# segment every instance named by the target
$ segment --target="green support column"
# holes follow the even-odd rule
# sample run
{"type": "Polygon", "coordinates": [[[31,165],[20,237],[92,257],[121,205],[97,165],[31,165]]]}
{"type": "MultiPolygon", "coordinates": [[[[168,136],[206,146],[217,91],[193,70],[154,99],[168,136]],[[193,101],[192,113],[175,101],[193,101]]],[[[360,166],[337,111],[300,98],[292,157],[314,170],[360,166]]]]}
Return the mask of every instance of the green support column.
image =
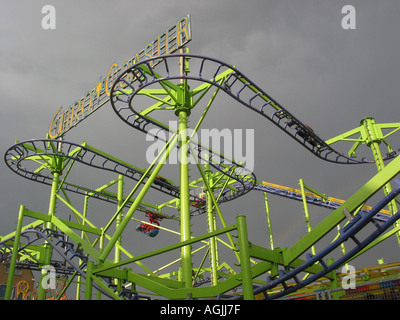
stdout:
{"type": "Polygon", "coordinates": [[[87,268],[85,280],[86,280],[85,287],[85,300],[92,300],[93,285],[93,281],[92,274],[94,266],[94,262],[92,261],[88,261],[87,266],[87,268]]]}
{"type": "MultiPolygon", "coordinates": [[[[87,195],[85,195],[84,200],[83,210],[83,214],[84,218],[82,222],[82,225],[85,225],[85,219],[89,218],[88,217],[87,215],[88,211],[88,204],[89,196],[87,195]]],[[[82,276],[78,275],[77,277],[76,294],[76,300],[80,300],[81,298],[81,286],[82,276]]],[[[85,233],[83,230],[81,233],[81,238],[84,239],[85,233]]],[[[81,263],[81,260],[80,261],[81,263]]]]}
{"type": "MultiPolygon", "coordinates": [[[[50,199],[49,203],[48,216],[50,217],[50,221],[46,223],[46,228],[53,229],[53,224],[51,221],[52,217],[55,215],[56,211],[57,196],[60,176],[60,171],[57,170],[53,172],[53,179],[52,183],[50,199]]],[[[44,246],[44,257],[40,257],[41,259],[41,263],[42,267],[48,265],[50,265],[52,252],[52,248],[49,243],[45,242],[43,246],[44,246]]],[[[42,284],[43,279],[47,276],[47,270],[42,270],[39,284],[38,293],[38,300],[44,300],[46,295],[46,288],[44,288],[42,284]]]]}
{"type": "MultiPolygon", "coordinates": [[[[400,123],[392,123],[376,124],[374,118],[370,117],[367,117],[360,122],[360,126],[338,136],[325,141],[329,145],[340,142],[354,142],[353,146],[348,153],[349,156],[356,157],[356,151],[360,145],[366,145],[371,149],[378,172],[382,171],[385,167],[385,165],[380,148],[380,144],[383,142],[387,148],[388,154],[394,153],[393,149],[386,140],[390,136],[400,130],[400,123]],[[387,131],[391,130],[389,133],[383,134],[383,130],[387,131]],[[359,135],[359,138],[354,138],[355,135],[359,135]]],[[[393,200],[388,206],[392,215],[398,211],[396,200],[393,200]]],[[[390,193],[392,189],[390,183],[386,183],[383,187],[384,194],[386,195],[390,193]]],[[[396,234],[399,245],[400,245],[400,232],[396,233],[396,234]]],[[[395,227],[399,227],[400,223],[396,222],[395,227]]]]}
{"type": "Polygon", "coordinates": [[[243,298],[246,300],[254,300],[253,288],[251,267],[250,263],[249,244],[247,230],[246,216],[237,216],[236,220],[237,220],[238,235],[240,255],[240,260],[242,280],[243,292],[243,298]]]}
{"type": "MultiPolygon", "coordinates": [[[[212,237],[209,239],[210,259],[210,264],[211,284],[215,286],[218,284],[217,268],[218,266],[218,252],[217,241],[216,237],[212,237]]],[[[207,198],[206,196],[207,204],[207,214],[208,228],[208,232],[212,232],[216,230],[216,221],[215,210],[213,206],[213,202],[212,200],[213,194],[207,191],[207,198]]],[[[213,183],[210,169],[208,163],[204,165],[205,169],[204,171],[207,178],[207,182],[210,187],[213,183]]]]}
{"type": "Polygon", "coordinates": [[[314,244],[326,235],[331,230],[337,226],[342,221],[346,219],[346,215],[344,212],[344,208],[350,212],[354,212],[359,209],[361,205],[364,205],[366,201],[378,192],[387,182],[394,178],[399,174],[400,162],[400,156],[392,160],[381,172],[377,174],[366,183],[352,195],[347,199],[346,203],[342,205],[325,218],[315,226],[313,227],[312,231],[300,239],[289,249],[283,252],[283,260],[285,265],[288,265],[306,251],[310,246],[314,244]]]}
{"type": "Polygon", "coordinates": [[[18,251],[19,247],[20,239],[23,223],[23,219],[24,211],[25,207],[21,204],[18,216],[17,227],[14,240],[12,254],[10,262],[7,284],[4,300],[10,300],[11,298],[12,291],[13,287],[14,276],[16,267],[16,263],[18,256],[18,251]]]}
{"type": "MultiPolygon", "coordinates": [[[[120,212],[116,219],[116,230],[117,230],[122,220],[122,214],[123,216],[122,209],[123,200],[124,179],[123,175],[119,175],[118,178],[118,192],[117,190],[118,203],[117,205],[120,212]]],[[[119,247],[117,245],[115,248],[115,253],[114,262],[116,263],[120,262],[121,255],[121,251],[119,247]]],[[[115,279],[118,291],[122,290],[122,280],[120,279],[115,279]]],[[[122,244],[122,234],[118,240],[117,240],[116,244],[121,246],[122,244]]]]}
{"type": "MultiPolygon", "coordinates": [[[[120,238],[123,232],[130,221],[137,208],[140,204],[156,178],[164,164],[167,160],[171,151],[172,151],[176,144],[178,136],[174,135],[166,146],[166,149],[160,152],[160,154],[155,160],[155,162],[159,162],[151,173],[147,181],[135,199],[132,205],[126,213],[117,229],[104,249],[99,257],[99,261],[102,263],[106,260],[112,249],[114,249],[115,245],[120,238]]],[[[138,182],[132,191],[128,198],[135,193],[145,178],[150,172],[149,168],[138,182]]]]}
{"type": "MultiPolygon", "coordinates": [[[[367,145],[371,148],[377,168],[379,173],[385,166],[381,152],[380,147],[380,143],[384,140],[382,132],[377,127],[374,119],[370,117],[361,120],[361,125],[365,128],[366,134],[366,141],[367,145]]],[[[389,210],[393,216],[398,210],[397,205],[395,199],[388,204],[389,210]]],[[[392,190],[391,184],[387,183],[383,188],[385,196],[389,194],[392,190]]],[[[400,233],[396,234],[399,245],[400,245],[400,233]]],[[[395,226],[399,226],[399,222],[396,222],[395,226]]]]}
{"type": "MultiPolygon", "coordinates": [[[[181,110],[178,115],[179,119],[179,125],[178,129],[179,131],[180,153],[180,221],[181,241],[185,241],[191,238],[190,214],[189,181],[189,174],[188,153],[189,149],[188,145],[187,122],[187,110],[181,110]]],[[[192,246],[188,245],[181,248],[182,281],[185,283],[185,287],[192,287],[192,270],[191,247],[192,246]]]]}
{"type": "MultiPolygon", "coordinates": [[[[340,287],[337,275],[337,271],[333,273],[333,278],[331,281],[330,285],[330,289],[335,289],[340,287]]],[[[343,292],[341,291],[335,291],[331,293],[331,295],[333,300],[341,300],[339,299],[343,292]]],[[[328,260],[327,258],[327,264],[328,266],[334,263],[334,259],[333,258],[329,258],[328,260]]]]}
{"type": "MultiPolygon", "coordinates": [[[[178,85],[179,89],[177,92],[175,111],[175,113],[178,117],[179,156],[180,164],[180,223],[181,241],[191,240],[191,228],[189,182],[189,162],[190,138],[188,134],[188,118],[192,105],[192,99],[188,84],[186,79],[183,79],[181,83],[178,85]]],[[[182,280],[185,284],[185,288],[191,288],[193,275],[192,272],[192,260],[191,245],[188,245],[181,248],[181,270],[182,280]]],[[[183,58],[182,56],[180,63],[181,71],[181,75],[186,75],[190,72],[189,67],[189,58],[183,58]]]]}
{"type": "Polygon", "coordinates": [[[268,228],[268,233],[270,249],[273,250],[274,250],[274,243],[272,230],[272,226],[271,222],[269,204],[267,192],[264,192],[264,197],[266,212],[266,216],[268,228]]]}
{"type": "MultiPolygon", "coordinates": [[[[299,183],[302,195],[303,206],[305,215],[305,220],[306,224],[307,232],[310,233],[312,229],[311,224],[310,218],[307,201],[306,198],[305,188],[304,184],[303,179],[299,179],[299,183]]],[[[314,256],[316,253],[315,246],[312,246],[311,248],[311,252],[314,256]]]]}

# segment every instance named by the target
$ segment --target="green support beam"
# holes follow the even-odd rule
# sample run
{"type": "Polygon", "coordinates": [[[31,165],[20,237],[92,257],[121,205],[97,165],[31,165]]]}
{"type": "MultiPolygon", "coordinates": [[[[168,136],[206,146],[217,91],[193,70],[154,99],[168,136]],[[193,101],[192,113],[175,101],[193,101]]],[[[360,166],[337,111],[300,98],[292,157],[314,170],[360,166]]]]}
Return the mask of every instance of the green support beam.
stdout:
{"type": "Polygon", "coordinates": [[[400,157],[397,157],[371,179],[366,183],[343,204],[322,221],[288,250],[284,252],[284,260],[286,265],[288,265],[302,254],[330,231],[337,226],[340,222],[347,217],[343,211],[346,209],[352,214],[370,198],[381,189],[400,172],[400,157]]]}
{"type": "MultiPolygon", "coordinates": [[[[190,212],[189,183],[189,170],[188,155],[189,149],[188,145],[187,122],[187,110],[181,110],[178,115],[179,117],[179,122],[180,152],[180,210],[181,242],[191,239],[190,212]]],[[[181,249],[181,255],[182,279],[188,288],[192,286],[192,269],[191,246],[187,245],[181,249]]]]}
{"type": "MultiPolygon", "coordinates": [[[[132,205],[127,212],[121,222],[114,234],[101,254],[99,258],[101,262],[104,262],[112,250],[128,224],[130,222],[133,215],[138,207],[154,181],[158,175],[161,169],[168,158],[170,152],[175,146],[177,142],[178,137],[179,136],[175,135],[170,139],[170,143],[167,143],[165,152],[160,153],[161,158],[156,158],[154,163],[158,162],[154,169],[151,173],[148,179],[135,199],[132,205]]],[[[138,182],[132,191],[130,195],[124,201],[128,201],[130,198],[140,186],[142,182],[151,170],[152,166],[149,167],[149,168],[138,182]]]]}
{"type": "MultiPolygon", "coordinates": [[[[52,221],[54,217],[55,219],[57,200],[57,195],[59,188],[61,170],[60,166],[63,162],[59,161],[59,166],[58,164],[53,172],[53,180],[50,195],[49,207],[48,212],[49,220],[45,224],[46,228],[51,229],[54,227],[52,221]]],[[[44,255],[41,259],[41,266],[44,267],[50,265],[52,253],[52,248],[49,243],[45,242],[43,245],[44,251],[44,255]]],[[[38,292],[38,300],[44,300],[46,293],[46,289],[43,285],[43,280],[47,275],[47,270],[42,268],[38,292]]],[[[54,158],[56,163],[60,159],[54,158]]]]}
{"type": "MultiPolygon", "coordinates": [[[[355,157],[357,148],[363,144],[371,148],[379,172],[343,204],[312,229],[305,196],[308,187],[300,180],[308,233],[289,249],[274,248],[267,193],[264,194],[269,232],[269,242],[271,250],[249,243],[246,216],[237,216],[235,225],[227,226],[219,205],[221,193],[235,189],[231,180],[220,172],[214,174],[207,163],[203,170],[198,160],[196,164],[201,177],[191,183],[189,172],[189,154],[196,155],[191,145],[192,139],[199,129],[220,88],[213,92],[190,137],[188,120],[192,110],[209,91],[213,84],[205,83],[194,89],[190,89],[187,78],[183,78],[178,85],[155,73],[143,64],[140,69],[145,74],[156,78],[161,88],[155,89],[144,87],[135,93],[156,101],[153,105],[141,111],[140,116],[149,118],[159,123],[156,119],[150,118],[152,112],[173,111],[178,120],[178,129],[167,143],[152,164],[144,171],[85,144],[69,152],[70,159],[63,154],[48,155],[42,150],[37,150],[30,144],[30,151],[40,151],[29,159],[39,164],[38,172],[49,170],[53,176],[48,214],[37,213],[21,206],[12,251],[6,296],[10,300],[14,273],[18,257],[24,218],[28,217],[39,220],[29,226],[42,224],[48,228],[54,228],[63,233],[70,241],[79,246],[89,257],[85,276],[79,276],[85,286],[85,300],[93,299],[93,288],[98,288],[97,299],[101,299],[101,293],[105,293],[115,299],[122,299],[103,281],[102,277],[111,277],[118,291],[123,290],[123,283],[130,282],[133,288],[141,287],[150,292],[169,299],[204,298],[216,296],[239,286],[243,287],[243,299],[254,300],[253,285],[266,282],[256,278],[269,272],[271,276],[279,276],[279,266],[286,269],[295,268],[305,262],[299,257],[310,249],[315,253],[314,245],[346,218],[345,210],[353,214],[382,187],[386,195],[392,190],[389,183],[400,171],[400,157],[396,158],[385,167],[380,148],[382,142],[386,144],[389,153],[393,151],[385,139],[400,129],[400,124],[377,125],[372,117],[364,119],[359,127],[326,142],[331,144],[341,141],[349,141],[355,143],[348,154],[355,157]],[[83,215],[73,206],[62,185],[75,186],[66,182],[77,158],[72,157],[82,151],[84,147],[114,161],[141,171],[143,175],[128,195],[124,196],[124,177],[120,174],[117,178],[95,190],[87,189],[83,215]],[[172,219],[180,222],[180,232],[173,232],[181,237],[177,243],[135,256],[122,246],[122,237],[128,226],[137,210],[148,206],[159,212],[169,207],[179,210],[179,218],[172,219]],[[144,199],[177,144],[179,148],[180,198],[161,205],[143,203],[144,199]],[[104,228],[97,228],[87,217],[87,198],[97,192],[117,199],[117,210],[104,228]],[[206,195],[208,233],[192,237],[190,187],[201,187],[206,195]],[[237,259],[240,271],[231,269],[227,272],[221,270],[226,264],[219,264],[218,242],[230,248],[237,259]],[[180,258],[154,271],[144,265],[142,261],[174,250],[179,253],[180,258]],[[71,210],[77,222],[67,221],[56,216],[56,206],[58,199],[71,210]],[[199,266],[193,266],[192,256],[201,249],[192,250],[198,242],[207,250],[199,266]],[[194,280],[203,273],[210,272],[211,282],[210,286],[194,287],[194,280]],[[181,263],[179,272],[174,271],[161,275],[159,271],[167,268],[174,263],[181,263]],[[144,270],[143,274],[127,269],[128,265],[136,263],[144,270]],[[116,194],[106,190],[116,183],[118,190],[116,194]],[[223,242],[219,237],[225,235],[229,238],[230,245],[223,242]],[[210,266],[204,265],[208,255],[210,259],[210,266]],[[219,217],[222,227],[217,228],[217,217],[219,217]],[[232,232],[236,232],[238,241],[233,240],[232,232]],[[393,130],[384,136],[384,129],[393,130]],[[116,229],[109,235],[112,224],[116,229]],[[198,271],[193,279],[193,269],[198,271]],[[357,134],[361,137],[356,139],[352,137],[357,134]],[[219,190],[220,194],[216,195],[214,190],[219,190]],[[122,260],[122,254],[128,258],[122,260]],[[218,277],[226,278],[223,282],[218,277]],[[58,194],[63,191],[63,197],[58,194]]],[[[40,253],[38,261],[42,266],[51,263],[52,243],[45,243],[41,248],[31,245],[28,249],[40,253]]],[[[277,110],[282,110],[267,97],[259,94],[259,89],[247,83],[244,77],[237,79],[256,94],[252,99],[258,96],[277,110]]],[[[217,75],[216,70],[213,81],[222,85],[233,70],[226,70],[217,75]]],[[[181,76],[189,74],[189,57],[180,57],[181,76]]],[[[323,271],[323,266],[315,264],[304,271],[313,274],[323,271]]],[[[133,94],[128,84],[119,94],[133,94]]],[[[337,278],[334,271],[325,276],[334,282],[337,278]]],[[[40,287],[38,298],[45,299],[45,289],[40,287]]],[[[56,142],[49,142],[49,147],[60,152],[56,142]]],[[[398,226],[381,238],[384,239],[399,230],[398,226]]],[[[398,210],[394,200],[390,208],[393,213],[398,210]]],[[[226,174],[233,168],[226,167],[226,174]]],[[[68,285],[78,273],[74,273],[68,285]]],[[[160,226],[160,230],[171,231],[160,226]]]]}
{"type": "MultiPolygon", "coordinates": [[[[386,139],[395,133],[400,130],[400,123],[389,123],[377,124],[374,118],[368,117],[360,121],[360,126],[347,132],[326,141],[327,144],[332,144],[345,141],[346,142],[355,142],[349,152],[349,156],[356,157],[356,151],[360,145],[366,145],[371,149],[378,172],[380,172],[385,166],[384,161],[380,147],[381,143],[385,144],[387,148],[387,154],[393,153],[393,149],[386,139]],[[384,134],[384,130],[390,130],[388,133],[384,134]],[[353,137],[356,135],[360,136],[357,138],[353,137]]],[[[392,215],[399,211],[395,199],[389,203],[388,207],[392,215]]],[[[388,182],[382,186],[385,195],[388,195],[392,190],[391,184],[388,182]]],[[[399,246],[400,246],[400,232],[396,234],[399,246]]],[[[397,221],[394,227],[399,227],[400,225],[397,221]]]]}
{"type": "Polygon", "coordinates": [[[254,300],[253,288],[252,277],[252,272],[250,262],[249,243],[248,239],[246,217],[244,216],[240,216],[236,217],[238,229],[238,237],[241,265],[240,264],[241,269],[243,290],[243,298],[246,300],[254,300]]]}
{"type": "Polygon", "coordinates": [[[7,285],[4,300],[10,300],[11,298],[12,291],[15,272],[17,259],[18,257],[18,251],[20,242],[20,238],[23,225],[24,209],[26,208],[22,205],[21,204],[18,216],[17,225],[13,246],[12,254],[10,262],[9,271],[7,281],[7,285]]]}

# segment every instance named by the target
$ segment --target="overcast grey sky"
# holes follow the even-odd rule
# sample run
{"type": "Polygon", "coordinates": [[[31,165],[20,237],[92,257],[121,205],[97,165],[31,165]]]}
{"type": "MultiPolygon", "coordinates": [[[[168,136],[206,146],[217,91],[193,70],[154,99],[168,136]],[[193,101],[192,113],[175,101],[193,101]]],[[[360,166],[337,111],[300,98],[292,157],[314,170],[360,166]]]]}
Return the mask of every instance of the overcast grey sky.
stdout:
{"type": "MultiPolygon", "coordinates": [[[[363,117],[373,116],[379,123],[400,121],[399,107],[400,95],[399,49],[400,39],[400,1],[394,0],[374,1],[370,0],[334,1],[196,0],[106,1],[0,0],[0,39],[1,43],[0,60],[0,148],[3,153],[17,140],[45,138],[52,117],[60,105],[67,107],[94,87],[101,76],[105,77],[110,65],[128,60],[169,26],[186,14],[191,13],[193,39],[189,46],[191,53],[213,57],[234,65],[304,123],[310,125],[321,138],[328,139],[358,126],[363,117]],[[342,6],[352,4],[356,10],[356,30],[342,29],[342,6]],[[48,4],[56,8],[56,30],[42,29],[42,7],[48,4]]],[[[303,178],[306,183],[331,196],[346,199],[376,173],[375,165],[349,166],[326,163],[312,155],[278,129],[241,106],[227,113],[224,99],[214,120],[224,128],[255,128],[255,173],[258,179],[297,188],[298,179],[303,178]]],[[[143,144],[144,136],[119,120],[108,103],[66,135],[65,140],[80,143],[85,140],[91,145],[141,167],[145,167],[145,159],[137,146],[143,144]]],[[[35,211],[47,213],[49,188],[16,176],[2,161],[0,165],[0,234],[7,234],[14,229],[19,205],[23,204],[35,211]]],[[[274,234],[277,246],[291,246],[305,229],[301,203],[286,205],[288,200],[271,197],[274,234]]],[[[221,207],[231,223],[237,214],[245,214],[248,218],[250,240],[267,246],[265,218],[263,195],[254,191],[241,199],[221,207]]],[[[388,262],[398,260],[399,247],[394,239],[390,239],[362,260],[367,265],[376,264],[376,259],[383,258],[388,262]]],[[[328,213],[313,207],[311,219],[314,224],[328,213]]],[[[393,147],[398,149],[400,145],[397,135],[393,141],[393,147]]],[[[197,217],[193,223],[205,218],[197,217]]]]}

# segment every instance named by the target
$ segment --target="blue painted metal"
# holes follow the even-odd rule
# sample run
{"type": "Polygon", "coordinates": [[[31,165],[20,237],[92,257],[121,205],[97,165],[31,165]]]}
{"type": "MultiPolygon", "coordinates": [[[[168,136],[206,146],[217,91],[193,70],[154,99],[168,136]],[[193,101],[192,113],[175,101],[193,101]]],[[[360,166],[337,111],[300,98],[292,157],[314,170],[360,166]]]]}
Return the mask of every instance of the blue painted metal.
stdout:
{"type": "Polygon", "coordinates": [[[290,271],[281,271],[278,277],[274,279],[268,279],[268,283],[255,289],[253,294],[264,293],[266,299],[276,299],[296,291],[320,278],[344,264],[382,234],[386,230],[394,224],[400,217],[400,211],[389,218],[386,222],[379,224],[374,220],[374,216],[381,210],[391,201],[400,194],[400,186],[397,186],[390,194],[383,199],[367,214],[359,212],[337,239],[331,244],[314,256],[310,255],[307,256],[307,261],[290,271]],[[328,266],[324,260],[327,255],[343,243],[351,238],[357,246],[328,266]],[[323,270],[311,276],[304,280],[300,280],[298,275],[307,268],[315,264],[319,263],[323,266],[323,270]],[[365,227],[368,223],[373,223],[376,229],[362,241],[356,238],[357,233],[365,227]],[[284,289],[280,292],[268,295],[267,291],[275,288],[282,285],[284,289]],[[294,280],[296,284],[290,286],[286,284],[289,280],[294,280]]]}
{"type": "MultiPolygon", "coordinates": [[[[294,200],[302,201],[302,195],[299,193],[289,191],[270,186],[258,184],[254,186],[254,190],[265,192],[283,197],[294,200]]],[[[334,210],[341,206],[343,204],[334,201],[328,200],[324,201],[321,197],[314,197],[310,195],[306,195],[306,199],[307,203],[317,206],[329,209],[334,210]]],[[[374,217],[375,220],[383,222],[387,220],[389,216],[387,214],[383,214],[378,211],[374,217]]],[[[365,209],[361,209],[360,212],[364,213],[368,213],[370,211],[365,209]]]]}
{"type": "MultiPolygon", "coordinates": [[[[111,91],[113,108],[123,121],[138,130],[148,133],[151,128],[167,131],[168,129],[159,122],[140,114],[134,110],[131,104],[132,98],[141,90],[152,84],[175,79],[202,81],[217,87],[250,109],[266,118],[318,157],[324,160],[337,163],[350,164],[371,163],[375,161],[357,160],[348,157],[331,148],[306,125],[302,123],[235,68],[217,60],[200,56],[179,54],[157,57],[139,63],[127,69],[120,77],[130,74],[138,83],[124,83],[132,89],[132,93],[122,98],[114,93],[119,79],[115,82],[111,91]],[[176,60],[183,57],[196,62],[200,65],[194,74],[174,74],[171,65],[176,64],[176,60]],[[155,59],[159,62],[158,67],[166,73],[161,76],[156,73],[150,62],[155,59]],[[233,71],[222,81],[216,81],[217,75],[224,69],[233,71]],[[211,77],[205,77],[206,69],[211,70],[211,77]]],[[[301,288],[332,271],[362,250],[400,218],[400,211],[381,224],[375,219],[379,211],[400,193],[400,185],[369,212],[361,211],[353,218],[334,242],[314,256],[308,255],[305,262],[292,270],[279,270],[277,278],[269,279],[268,284],[256,288],[253,294],[264,293],[266,299],[275,299],[295,291],[301,288]],[[349,239],[355,241],[356,247],[331,265],[325,263],[326,255],[349,239]],[[320,264],[323,270],[301,281],[299,274],[316,263],[320,264]],[[358,232],[371,222],[377,229],[363,240],[359,240],[358,232]],[[267,291],[282,285],[284,290],[268,296],[267,291]],[[288,285],[289,280],[294,280],[296,285],[288,285]]],[[[111,171],[138,181],[143,177],[144,172],[117,159],[108,156],[91,147],[58,140],[42,139],[44,140],[30,140],[16,144],[7,151],[5,157],[6,164],[20,176],[42,183],[51,184],[52,176],[45,176],[39,171],[26,169],[21,165],[24,161],[40,156],[53,161],[63,161],[67,159],[104,170],[111,171]]],[[[254,174],[234,161],[229,164],[241,170],[226,171],[228,160],[210,149],[195,143],[193,149],[199,159],[209,160],[210,155],[219,157],[219,162],[209,162],[212,166],[236,181],[233,185],[237,192],[223,194],[220,201],[228,201],[246,193],[256,187],[261,191],[269,192],[299,200],[295,194],[282,194],[281,190],[266,190],[257,185],[254,174]]],[[[36,238],[27,240],[28,245],[39,239],[46,240],[71,266],[73,271],[85,276],[86,257],[75,248],[73,243],[66,240],[62,233],[49,229],[34,228],[23,231],[21,235],[25,237],[29,233],[35,234],[36,238]],[[81,266],[74,263],[73,258],[85,260],[81,266]]],[[[63,180],[60,185],[66,190],[96,197],[103,200],[116,201],[111,195],[71,184],[63,180]]],[[[179,188],[162,180],[155,183],[151,187],[175,197],[179,197],[179,188]]],[[[6,239],[0,243],[0,252],[5,259],[10,249],[6,242],[14,239],[6,239]]],[[[334,209],[338,207],[336,203],[319,202],[318,205],[334,209]]],[[[108,289],[98,285],[98,290],[109,296],[108,289]]],[[[120,292],[134,299],[137,293],[120,292]]],[[[316,202],[311,196],[307,201],[316,202]]],[[[393,153],[388,159],[398,155],[393,153]]],[[[190,200],[200,200],[194,196],[190,200]]],[[[23,250],[22,246],[17,250],[23,250]]]]}

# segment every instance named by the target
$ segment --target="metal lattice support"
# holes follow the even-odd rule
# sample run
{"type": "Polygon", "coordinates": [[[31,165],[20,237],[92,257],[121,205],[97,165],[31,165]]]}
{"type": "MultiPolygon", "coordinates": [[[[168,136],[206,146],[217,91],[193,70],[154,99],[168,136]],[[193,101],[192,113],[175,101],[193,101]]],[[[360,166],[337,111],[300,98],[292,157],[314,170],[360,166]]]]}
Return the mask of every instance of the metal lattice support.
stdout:
{"type": "Polygon", "coordinates": [[[338,268],[368,245],[391,226],[395,222],[400,218],[400,212],[398,212],[385,222],[380,224],[373,220],[374,215],[378,212],[391,201],[400,194],[400,185],[395,190],[380,202],[367,214],[358,213],[343,230],[341,236],[330,245],[313,256],[308,254],[307,261],[298,267],[288,272],[282,271],[279,274],[274,280],[268,279],[266,285],[255,289],[254,293],[257,294],[263,292],[266,299],[275,299],[296,291],[305,286],[320,278],[324,275],[338,268]],[[356,247],[330,265],[324,260],[326,256],[343,243],[350,239],[356,243],[356,247]],[[319,264],[324,268],[320,272],[316,273],[305,280],[301,280],[298,276],[299,274],[314,264],[319,264]],[[356,236],[368,223],[373,223],[376,229],[373,233],[369,235],[363,240],[359,240],[356,236]],[[280,292],[268,295],[267,290],[270,290],[282,284],[284,289],[280,292]],[[291,286],[286,285],[289,280],[294,280],[295,284],[291,286]]]}
{"type": "MultiPolygon", "coordinates": [[[[314,132],[309,126],[304,124],[293,115],[236,68],[213,58],[189,54],[176,54],[152,58],[136,64],[122,72],[113,85],[111,102],[114,110],[122,120],[134,128],[147,133],[152,129],[168,130],[167,126],[148,116],[150,110],[138,111],[132,106],[133,96],[145,94],[144,90],[149,86],[158,83],[166,87],[168,94],[164,92],[165,98],[161,100],[157,108],[161,109],[163,105],[171,103],[174,99],[172,92],[179,92],[179,88],[171,81],[180,79],[199,81],[208,84],[198,90],[205,90],[209,85],[217,87],[248,108],[269,120],[321,159],[337,163],[353,164],[362,163],[370,163],[374,161],[365,159],[359,160],[355,159],[338,152],[318,136],[314,132]],[[178,60],[183,58],[191,61],[190,73],[182,74],[181,70],[173,67],[178,64],[178,60]],[[157,73],[151,65],[152,60],[158,61],[157,73]]],[[[392,158],[398,154],[394,151],[385,158],[385,160],[392,158]]],[[[152,91],[147,94],[154,94],[152,91]]],[[[206,152],[211,153],[211,149],[206,152]]],[[[175,93],[175,97],[179,95],[175,93]]]]}
{"type": "MultiPolygon", "coordinates": [[[[129,67],[120,74],[110,90],[110,101],[115,112],[127,124],[164,142],[163,148],[147,169],[140,169],[84,143],[80,145],[66,141],[46,139],[19,142],[7,150],[4,160],[10,169],[25,178],[51,186],[49,209],[47,215],[21,208],[16,231],[8,237],[0,238],[0,251],[2,259],[9,260],[11,269],[22,263],[38,270],[47,264],[56,265],[52,256],[55,252],[63,259],[58,270],[84,281],[86,299],[92,299],[92,287],[109,298],[133,300],[147,298],[151,294],[169,299],[182,299],[216,297],[253,299],[255,294],[264,293],[266,299],[274,299],[290,293],[323,276],[334,279],[335,268],[350,260],[387,235],[385,231],[399,219],[398,212],[389,217],[380,212],[384,206],[394,200],[400,191],[399,186],[372,209],[363,207],[366,201],[400,173],[400,158],[392,151],[380,160],[394,159],[365,185],[345,202],[337,202],[301,192],[292,192],[279,187],[258,183],[253,172],[237,161],[195,140],[194,135],[200,128],[217,94],[221,91],[271,122],[319,158],[330,162],[348,164],[372,163],[376,160],[357,160],[353,154],[345,155],[335,150],[309,127],[301,122],[234,67],[212,58],[186,54],[177,54],[152,58],[129,67]],[[253,189],[325,207],[334,211],[288,250],[262,248],[249,242],[245,216],[237,216],[235,224],[227,226],[219,204],[239,198],[253,189]],[[180,222],[177,242],[139,255],[133,254],[123,246],[123,236],[134,219],[153,229],[171,231],[157,223],[165,218],[180,222]],[[83,213],[74,206],[68,197],[69,192],[106,201],[116,205],[116,210],[104,227],[95,226],[87,215],[87,201],[83,213]],[[113,173],[118,178],[98,188],[75,185],[69,181],[69,175],[76,163],[113,173]],[[178,270],[164,274],[159,273],[170,264],[154,270],[145,265],[146,259],[159,256],[177,250],[179,258],[172,262],[181,264],[178,270]],[[165,163],[177,147],[179,152],[179,183],[175,184],[159,175],[165,163]],[[330,245],[311,256],[302,257],[309,249],[347,218],[347,223],[339,237],[330,245]],[[333,263],[329,264],[326,256],[350,238],[355,244],[355,248],[333,263]],[[194,215],[207,214],[208,233],[198,236],[192,234],[191,223],[194,215]],[[236,271],[220,261],[219,248],[220,243],[228,247],[240,266],[236,271]],[[144,198],[150,189],[161,192],[172,199],[162,204],[145,203],[144,198]],[[207,92],[212,93],[191,133],[188,118],[206,97],[207,92]],[[62,220],[57,214],[57,202],[63,202],[72,212],[77,221],[62,220]],[[361,241],[358,233],[371,223],[377,229],[361,241]],[[193,265],[192,255],[201,249],[206,249],[200,265],[193,265]],[[135,186],[126,196],[123,191],[125,177],[135,182],[135,186]],[[190,181],[189,164],[197,168],[200,178],[190,181]],[[178,119],[178,126],[174,129],[167,126],[165,116],[169,119],[178,119]],[[149,222],[138,220],[134,215],[139,211],[151,218],[149,222]],[[179,212],[177,216],[164,213],[168,206],[179,212]],[[23,227],[24,218],[34,218],[35,222],[23,227]],[[117,194],[107,190],[111,185],[118,185],[117,194]],[[305,280],[300,279],[302,271],[312,275],[305,280]],[[204,191],[204,198],[194,192],[198,187],[204,191]],[[131,265],[140,266],[141,272],[130,270],[131,265]],[[140,105],[144,96],[151,105],[140,105]],[[26,261],[16,261],[22,252],[26,261]],[[269,279],[261,281],[257,278],[267,274],[269,279]],[[222,234],[228,238],[227,242],[219,241],[222,234]],[[207,271],[210,279],[201,278],[207,271]],[[283,286],[283,290],[274,292],[278,286],[283,286]],[[33,245],[42,240],[40,247],[33,245]],[[295,285],[288,285],[288,281],[294,281],[295,285]],[[199,243],[202,248],[194,249],[199,243]],[[217,219],[222,226],[216,226],[217,219]],[[208,255],[209,265],[205,266],[208,255]]],[[[12,276],[10,276],[7,291],[7,299],[11,293],[12,276]]],[[[43,289],[38,296],[44,298],[43,289]]],[[[390,233],[399,231],[395,227],[390,233]]]]}

